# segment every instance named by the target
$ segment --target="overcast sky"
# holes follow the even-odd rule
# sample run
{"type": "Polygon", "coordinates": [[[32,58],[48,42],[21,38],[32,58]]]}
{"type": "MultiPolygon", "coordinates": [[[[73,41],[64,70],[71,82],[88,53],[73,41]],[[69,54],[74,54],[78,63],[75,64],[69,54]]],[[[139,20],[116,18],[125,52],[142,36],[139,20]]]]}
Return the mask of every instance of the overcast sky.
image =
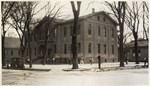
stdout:
{"type": "MultiPolygon", "coordinates": [[[[92,8],[96,9],[95,10],[95,12],[100,11],[112,12],[102,3],[105,1],[99,0],[80,0],[82,1],[81,6],[80,12],[80,16],[85,15],[91,13],[92,13],[92,8]]],[[[64,6],[61,11],[61,14],[65,16],[65,17],[62,18],[68,19],[73,18],[73,14],[70,2],[71,0],[51,0],[50,3],[52,6],[52,7],[57,3],[59,3],[59,6],[64,6]]],[[[44,8],[43,10],[38,13],[33,17],[35,18],[39,18],[39,19],[43,18],[46,12],[44,8]]],[[[47,4],[48,0],[44,1],[39,1],[39,3],[35,10],[37,11],[45,5],[47,4]]],[[[16,30],[13,30],[9,31],[6,35],[6,36],[10,36],[16,34],[15,31],[16,30]]],[[[140,36],[138,37],[142,37],[141,28],[140,29],[140,36]]],[[[130,2],[128,0],[129,5],[130,4],[131,0],[130,2]]],[[[132,39],[132,37],[128,40],[128,41],[132,39]]],[[[72,0],[75,1],[78,1],[76,0],[72,0]]],[[[113,1],[108,0],[111,2],[113,1]]],[[[141,2],[142,1],[138,2],[141,3],[141,2]]],[[[76,2],[75,2],[75,6],[76,4],[76,2]]],[[[126,29],[127,31],[127,28],[126,29]]]]}
{"type": "MultiPolygon", "coordinates": [[[[92,8],[96,9],[95,10],[95,11],[99,11],[104,10],[105,7],[104,4],[102,4],[101,0],[80,0],[82,1],[81,6],[80,12],[80,16],[87,14],[92,13],[92,8]]],[[[73,15],[71,6],[70,1],[72,0],[54,0],[49,2],[52,4],[53,7],[55,4],[55,3],[59,3],[60,6],[64,6],[61,11],[63,14],[64,15],[69,15],[69,18],[73,18],[73,16],[71,15],[73,15]]],[[[47,4],[47,1],[41,1],[37,7],[37,11],[38,10],[46,4],[47,4]]],[[[39,13],[36,17],[43,17],[44,14],[45,16],[44,8],[43,11],[39,13]]],[[[76,6],[76,1],[75,4],[76,6]]]]}

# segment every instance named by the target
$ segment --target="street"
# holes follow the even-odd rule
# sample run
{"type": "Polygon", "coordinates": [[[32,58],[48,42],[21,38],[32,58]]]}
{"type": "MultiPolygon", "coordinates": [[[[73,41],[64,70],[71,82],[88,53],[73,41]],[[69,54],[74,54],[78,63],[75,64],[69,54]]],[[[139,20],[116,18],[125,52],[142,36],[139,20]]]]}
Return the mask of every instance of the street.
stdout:
{"type": "MultiPolygon", "coordinates": [[[[135,69],[115,70],[111,71],[98,72],[91,70],[79,71],[75,70],[71,71],[62,71],[66,69],[66,70],[72,67],[72,65],[33,65],[33,68],[50,69],[50,71],[41,71],[23,70],[18,70],[6,69],[2,69],[2,84],[5,85],[38,85],[61,86],[148,86],[148,70],[147,68],[135,69]]],[[[79,68],[82,69],[86,68],[93,69],[97,67],[97,64],[89,65],[91,64],[79,64],[79,68]]],[[[102,63],[102,68],[105,67],[117,67],[119,63],[104,63],[103,65],[102,63]]],[[[136,64],[130,63],[129,62],[128,66],[132,66],[136,64]]],[[[26,67],[28,66],[27,64],[26,67]]]]}

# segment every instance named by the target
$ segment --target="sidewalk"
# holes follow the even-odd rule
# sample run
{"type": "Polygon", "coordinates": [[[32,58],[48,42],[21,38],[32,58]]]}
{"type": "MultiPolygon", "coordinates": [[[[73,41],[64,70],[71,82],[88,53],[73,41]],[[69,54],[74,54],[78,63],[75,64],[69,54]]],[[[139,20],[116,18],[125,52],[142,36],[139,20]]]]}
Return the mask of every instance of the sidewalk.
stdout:
{"type": "Polygon", "coordinates": [[[25,65],[25,68],[28,70],[42,70],[57,71],[91,71],[95,72],[110,71],[120,70],[133,69],[138,69],[143,68],[144,63],[142,62],[139,63],[141,64],[135,64],[135,62],[127,62],[129,63],[124,65],[126,66],[122,67],[118,66],[121,64],[119,62],[115,62],[113,63],[102,63],[101,65],[101,69],[98,69],[98,64],[95,64],[97,63],[90,65],[92,64],[81,64],[77,65],[79,66],[79,69],[72,70],[72,65],[61,64],[59,65],[49,65],[35,64],[32,65],[32,68],[29,68],[29,65],[25,65]]]}

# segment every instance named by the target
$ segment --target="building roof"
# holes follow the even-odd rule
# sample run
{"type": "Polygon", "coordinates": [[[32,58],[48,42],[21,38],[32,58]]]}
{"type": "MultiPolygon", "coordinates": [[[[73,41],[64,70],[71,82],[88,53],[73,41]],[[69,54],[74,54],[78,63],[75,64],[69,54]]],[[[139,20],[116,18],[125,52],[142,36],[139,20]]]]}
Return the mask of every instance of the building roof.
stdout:
{"type": "Polygon", "coordinates": [[[7,37],[5,37],[5,48],[20,48],[20,42],[19,38],[7,37]]]}
{"type": "MultiPolygon", "coordinates": [[[[113,22],[117,25],[118,23],[109,15],[110,14],[104,11],[99,11],[97,12],[96,12],[82,16],[79,17],[79,20],[82,20],[95,15],[99,14],[103,14],[107,17],[113,22]]],[[[63,22],[64,23],[73,22],[74,19],[70,19],[63,22]]]]}
{"type": "MultiPolygon", "coordinates": [[[[138,42],[138,47],[147,47],[148,45],[148,41],[144,39],[139,39],[138,42]]],[[[126,47],[134,47],[134,40],[126,44],[126,47]]]]}

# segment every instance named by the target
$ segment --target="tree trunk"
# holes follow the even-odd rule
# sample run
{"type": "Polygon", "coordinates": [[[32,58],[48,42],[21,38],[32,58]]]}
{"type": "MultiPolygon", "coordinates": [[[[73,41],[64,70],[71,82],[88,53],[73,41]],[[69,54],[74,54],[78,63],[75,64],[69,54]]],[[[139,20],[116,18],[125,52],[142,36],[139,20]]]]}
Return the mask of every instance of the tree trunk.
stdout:
{"type": "Polygon", "coordinates": [[[46,37],[46,39],[44,43],[44,49],[43,60],[43,64],[44,66],[46,62],[46,58],[47,46],[47,42],[48,38],[47,40],[48,37],[46,37]]]}
{"type": "Polygon", "coordinates": [[[73,65],[72,69],[78,69],[78,60],[77,47],[77,38],[76,33],[77,35],[77,29],[78,19],[76,18],[74,18],[74,26],[73,30],[72,43],[72,52],[73,56],[72,61],[73,65]]]}
{"type": "Polygon", "coordinates": [[[4,46],[5,42],[4,44],[5,38],[5,36],[2,36],[2,66],[5,66],[5,44],[4,46]]]}
{"type": "Polygon", "coordinates": [[[73,56],[72,61],[73,65],[72,69],[78,69],[79,68],[78,65],[78,59],[77,46],[77,33],[78,23],[80,8],[81,2],[79,1],[77,1],[77,5],[78,7],[76,11],[74,3],[75,2],[71,1],[72,10],[74,15],[74,24],[72,36],[72,52],[73,56]]]}
{"type": "Polygon", "coordinates": [[[135,55],[136,64],[139,64],[138,51],[138,39],[137,41],[138,37],[136,32],[133,33],[135,41],[134,42],[135,55]]]}
{"type": "Polygon", "coordinates": [[[5,63],[5,32],[4,27],[5,29],[5,24],[3,22],[2,24],[3,33],[2,38],[2,66],[3,66],[7,65],[5,63]]]}
{"type": "Polygon", "coordinates": [[[30,67],[29,65],[30,69],[32,66],[32,62],[31,51],[30,40],[30,36],[29,25],[27,25],[28,37],[28,51],[30,62],[29,61],[30,67]]]}
{"type": "Polygon", "coordinates": [[[32,62],[31,51],[30,40],[31,36],[30,35],[30,27],[31,13],[31,6],[30,8],[31,4],[30,1],[28,5],[27,19],[27,25],[28,39],[28,51],[30,62],[29,61],[30,67],[29,65],[30,69],[32,66],[32,62]]]}
{"type": "Polygon", "coordinates": [[[120,67],[123,67],[124,65],[124,61],[123,48],[123,30],[124,28],[123,23],[120,23],[120,40],[119,44],[120,50],[120,67]]]}

